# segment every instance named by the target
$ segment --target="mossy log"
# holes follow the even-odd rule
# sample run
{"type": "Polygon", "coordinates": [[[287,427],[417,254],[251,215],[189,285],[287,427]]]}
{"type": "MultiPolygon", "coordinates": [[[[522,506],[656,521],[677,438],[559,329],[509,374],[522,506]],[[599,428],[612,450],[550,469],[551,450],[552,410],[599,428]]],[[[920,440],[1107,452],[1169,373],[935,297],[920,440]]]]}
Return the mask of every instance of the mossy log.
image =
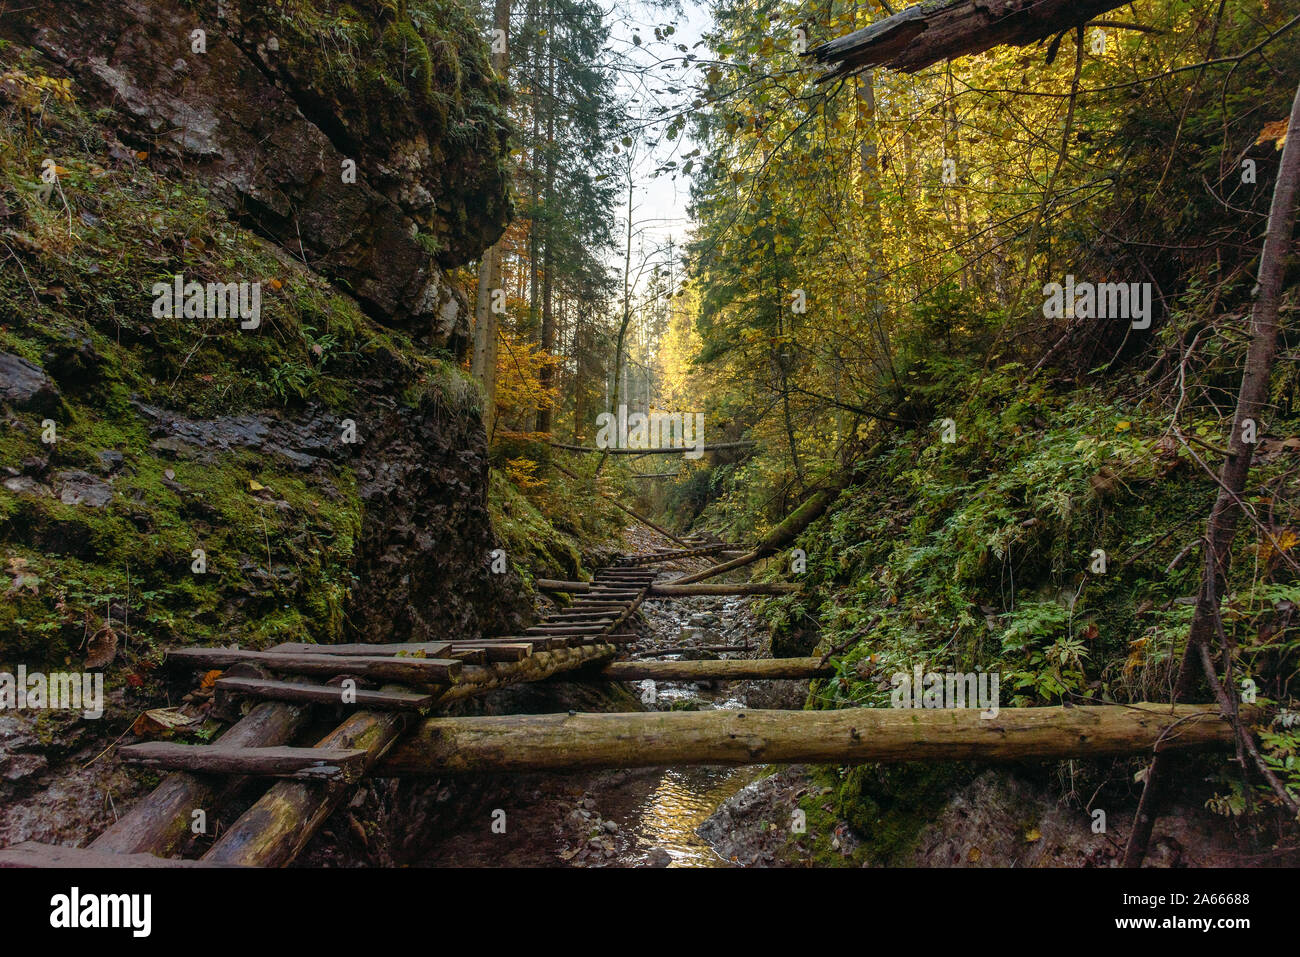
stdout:
{"type": "Polygon", "coordinates": [[[680,587],[704,580],[749,565],[790,545],[806,527],[823,514],[838,497],[847,479],[847,474],[837,483],[817,490],[788,516],[748,553],[699,572],[677,579],[673,584],[680,587]]]}
{"type": "Polygon", "coordinates": [[[434,703],[440,706],[515,683],[541,680],[559,672],[576,669],[596,661],[612,658],[616,651],[614,643],[602,643],[537,652],[518,662],[507,662],[492,664],[484,668],[465,667],[457,683],[443,692],[434,703]]]}
{"type": "Polygon", "coordinates": [[[1233,730],[1214,705],[1137,704],[1128,706],[1062,707],[1003,709],[987,720],[976,710],[851,709],[830,711],[730,711],[581,714],[427,719],[393,748],[373,772],[385,776],[426,776],[486,772],[520,772],[672,766],[933,761],[1038,761],[1148,754],[1159,740],[1163,749],[1230,749],[1233,730]]]}

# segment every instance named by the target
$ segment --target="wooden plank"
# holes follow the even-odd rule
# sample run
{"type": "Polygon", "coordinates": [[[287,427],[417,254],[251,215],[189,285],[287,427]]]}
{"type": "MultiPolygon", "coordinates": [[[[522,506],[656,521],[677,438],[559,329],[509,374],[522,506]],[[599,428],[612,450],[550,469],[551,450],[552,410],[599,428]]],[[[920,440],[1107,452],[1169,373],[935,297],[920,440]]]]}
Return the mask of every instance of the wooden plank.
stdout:
{"type": "Polygon", "coordinates": [[[527,628],[524,635],[539,635],[548,636],[598,634],[607,629],[599,625],[577,625],[556,624],[552,625],[538,625],[527,628]]]}
{"type": "Polygon", "coordinates": [[[219,744],[199,745],[154,741],[119,747],[118,755],[123,761],[148,767],[201,773],[324,779],[339,777],[355,780],[365,754],[363,750],[286,747],[233,747],[219,744]]]}
{"type": "Polygon", "coordinates": [[[202,861],[166,858],[142,853],[121,854],[28,841],[0,851],[0,868],[89,868],[93,869],[184,868],[223,866],[202,861]]]}
{"type": "Polygon", "coordinates": [[[488,659],[486,651],[481,648],[470,648],[453,645],[443,653],[446,657],[453,658],[460,661],[464,664],[482,665],[487,663],[488,659]]]}
{"type": "Polygon", "coordinates": [[[196,669],[223,668],[239,663],[252,663],[272,671],[328,678],[343,674],[358,675],[380,680],[397,681],[423,685],[448,683],[461,670],[461,663],[454,659],[402,657],[346,656],[320,654],[294,654],[275,652],[260,652],[229,649],[188,648],[168,650],[166,662],[174,666],[192,667],[196,669]]]}
{"type": "Polygon", "coordinates": [[[485,661],[465,662],[476,664],[484,664],[501,661],[517,661],[532,655],[535,646],[530,642],[510,642],[485,640],[481,642],[454,643],[453,648],[480,652],[484,657],[485,661]]]}
{"type": "MultiPolygon", "coordinates": [[[[342,689],[334,686],[305,684],[250,678],[228,678],[217,679],[215,686],[236,693],[267,699],[335,705],[344,704],[342,689]]],[[[432,695],[403,692],[389,692],[358,689],[351,693],[354,698],[353,706],[376,710],[418,710],[430,707],[436,698],[432,695]]]]}
{"type": "Polygon", "coordinates": [[[268,650],[282,653],[325,654],[349,656],[397,656],[435,658],[442,656],[452,644],[451,640],[408,643],[360,643],[340,644],[286,643],[279,644],[268,650]]]}

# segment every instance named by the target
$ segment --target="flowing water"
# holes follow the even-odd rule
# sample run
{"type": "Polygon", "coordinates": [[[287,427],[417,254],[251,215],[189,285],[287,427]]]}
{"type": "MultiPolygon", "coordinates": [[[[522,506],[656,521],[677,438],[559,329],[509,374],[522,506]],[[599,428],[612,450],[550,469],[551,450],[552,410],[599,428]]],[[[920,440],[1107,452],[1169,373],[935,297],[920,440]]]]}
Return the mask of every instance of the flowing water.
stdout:
{"type": "MultiPolygon", "coordinates": [[[[697,831],[733,795],[762,775],[761,767],[685,767],[532,777],[526,781],[504,781],[492,801],[512,808],[509,834],[494,837],[481,830],[482,812],[470,816],[476,825],[447,836],[422,863],[468,866],[627,866],[726,867],[739,865],[722,857],[697,831]]],[[[642,654],[665,648],[749,645],[741,657],[756,657],[763,631],[742,599],[701,597],[682,600],[652,600],[643,604],[644,635],[630,651],[642,654]]],[[[763,696],[772,684],[756,689],[748,683],[661,683],[657,684],[649,707],[665,710],[737,709],[775,705],[749,699],[763,696]]],[[[774,706],[799,706],[803,693],[794,689],[794,699],[774,706]]],[[[644,685],[635,685],[635,692],[644,695],[644,685]]]]}
{"type": "Polygon", "coordinates": [[[667,769],[642,804],[632,810],[633,822],[627,828],[640,846],[665,850],[672,858],[671,867],[715,867],[736,866],[721,857],[709,844],[698,835],[697,830],[725,801],[759,775],[757,768],[685,767],[667,769]]]}

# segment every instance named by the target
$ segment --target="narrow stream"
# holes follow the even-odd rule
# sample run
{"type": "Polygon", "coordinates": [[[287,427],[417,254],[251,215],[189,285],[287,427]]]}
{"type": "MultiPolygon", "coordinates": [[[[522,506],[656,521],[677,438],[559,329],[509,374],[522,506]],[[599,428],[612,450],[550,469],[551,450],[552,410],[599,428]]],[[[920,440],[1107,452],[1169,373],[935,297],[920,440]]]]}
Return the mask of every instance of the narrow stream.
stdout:
{"type": "Polygon", "coordinates": [[[728,799],[759,775],[759,770],[752,768],[687,767],[668,769],[642,804],[633,811],[634,822],[628,828],[638,843],[644,847],[661,848],[671,856],[671,867],[716,867],[737,866],[724,859],[697,833],[697,829],[728,799]]]}
{"type": "MultiPolygon", "coordinates": [[[[765,773],[761,767],[683,767],[536,776],[492,787],[492,800],[509,809],[512,823],[506,835],[492,835],[480,827],[487,820],[485,808],[471,814],[471,825],[446,835],[421,863],[429,865],[490,866],[579,866],[733,867],[741,865],[720,855],[697,831],[722,804],[765,773]]],[[[766,642],[763,625],[750,614],[745,599],[726,597],[697,597],[688,599],[647,601],[642,607],[643,637],[626,651],[635,656],[665,649],[745,646],[746,650],[722,653],[693,651],[654,659],[757,657],[766,642]]],[[[660,710],[702,710],[800,706],[807,685],[794,682],[660,682],[649,697],[645,682],[630,685],[648,707],[660,710]]]]}

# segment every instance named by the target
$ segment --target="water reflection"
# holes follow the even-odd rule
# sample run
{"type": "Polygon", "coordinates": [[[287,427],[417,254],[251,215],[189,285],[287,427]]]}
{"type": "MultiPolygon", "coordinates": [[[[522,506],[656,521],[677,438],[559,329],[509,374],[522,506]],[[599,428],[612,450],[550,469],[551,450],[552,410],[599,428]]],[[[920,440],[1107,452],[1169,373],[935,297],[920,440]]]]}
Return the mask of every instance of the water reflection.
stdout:
{"type": "Polygon", "coordinates": [[[685,767],[666,770],[654,789],[634,811],[629,825],[643,856],[655,846],[670,853],[674,867],[726,867],[735,865],[719,856],[695,831],[725,801],[758,776],[758,768],[685,767]]]}

